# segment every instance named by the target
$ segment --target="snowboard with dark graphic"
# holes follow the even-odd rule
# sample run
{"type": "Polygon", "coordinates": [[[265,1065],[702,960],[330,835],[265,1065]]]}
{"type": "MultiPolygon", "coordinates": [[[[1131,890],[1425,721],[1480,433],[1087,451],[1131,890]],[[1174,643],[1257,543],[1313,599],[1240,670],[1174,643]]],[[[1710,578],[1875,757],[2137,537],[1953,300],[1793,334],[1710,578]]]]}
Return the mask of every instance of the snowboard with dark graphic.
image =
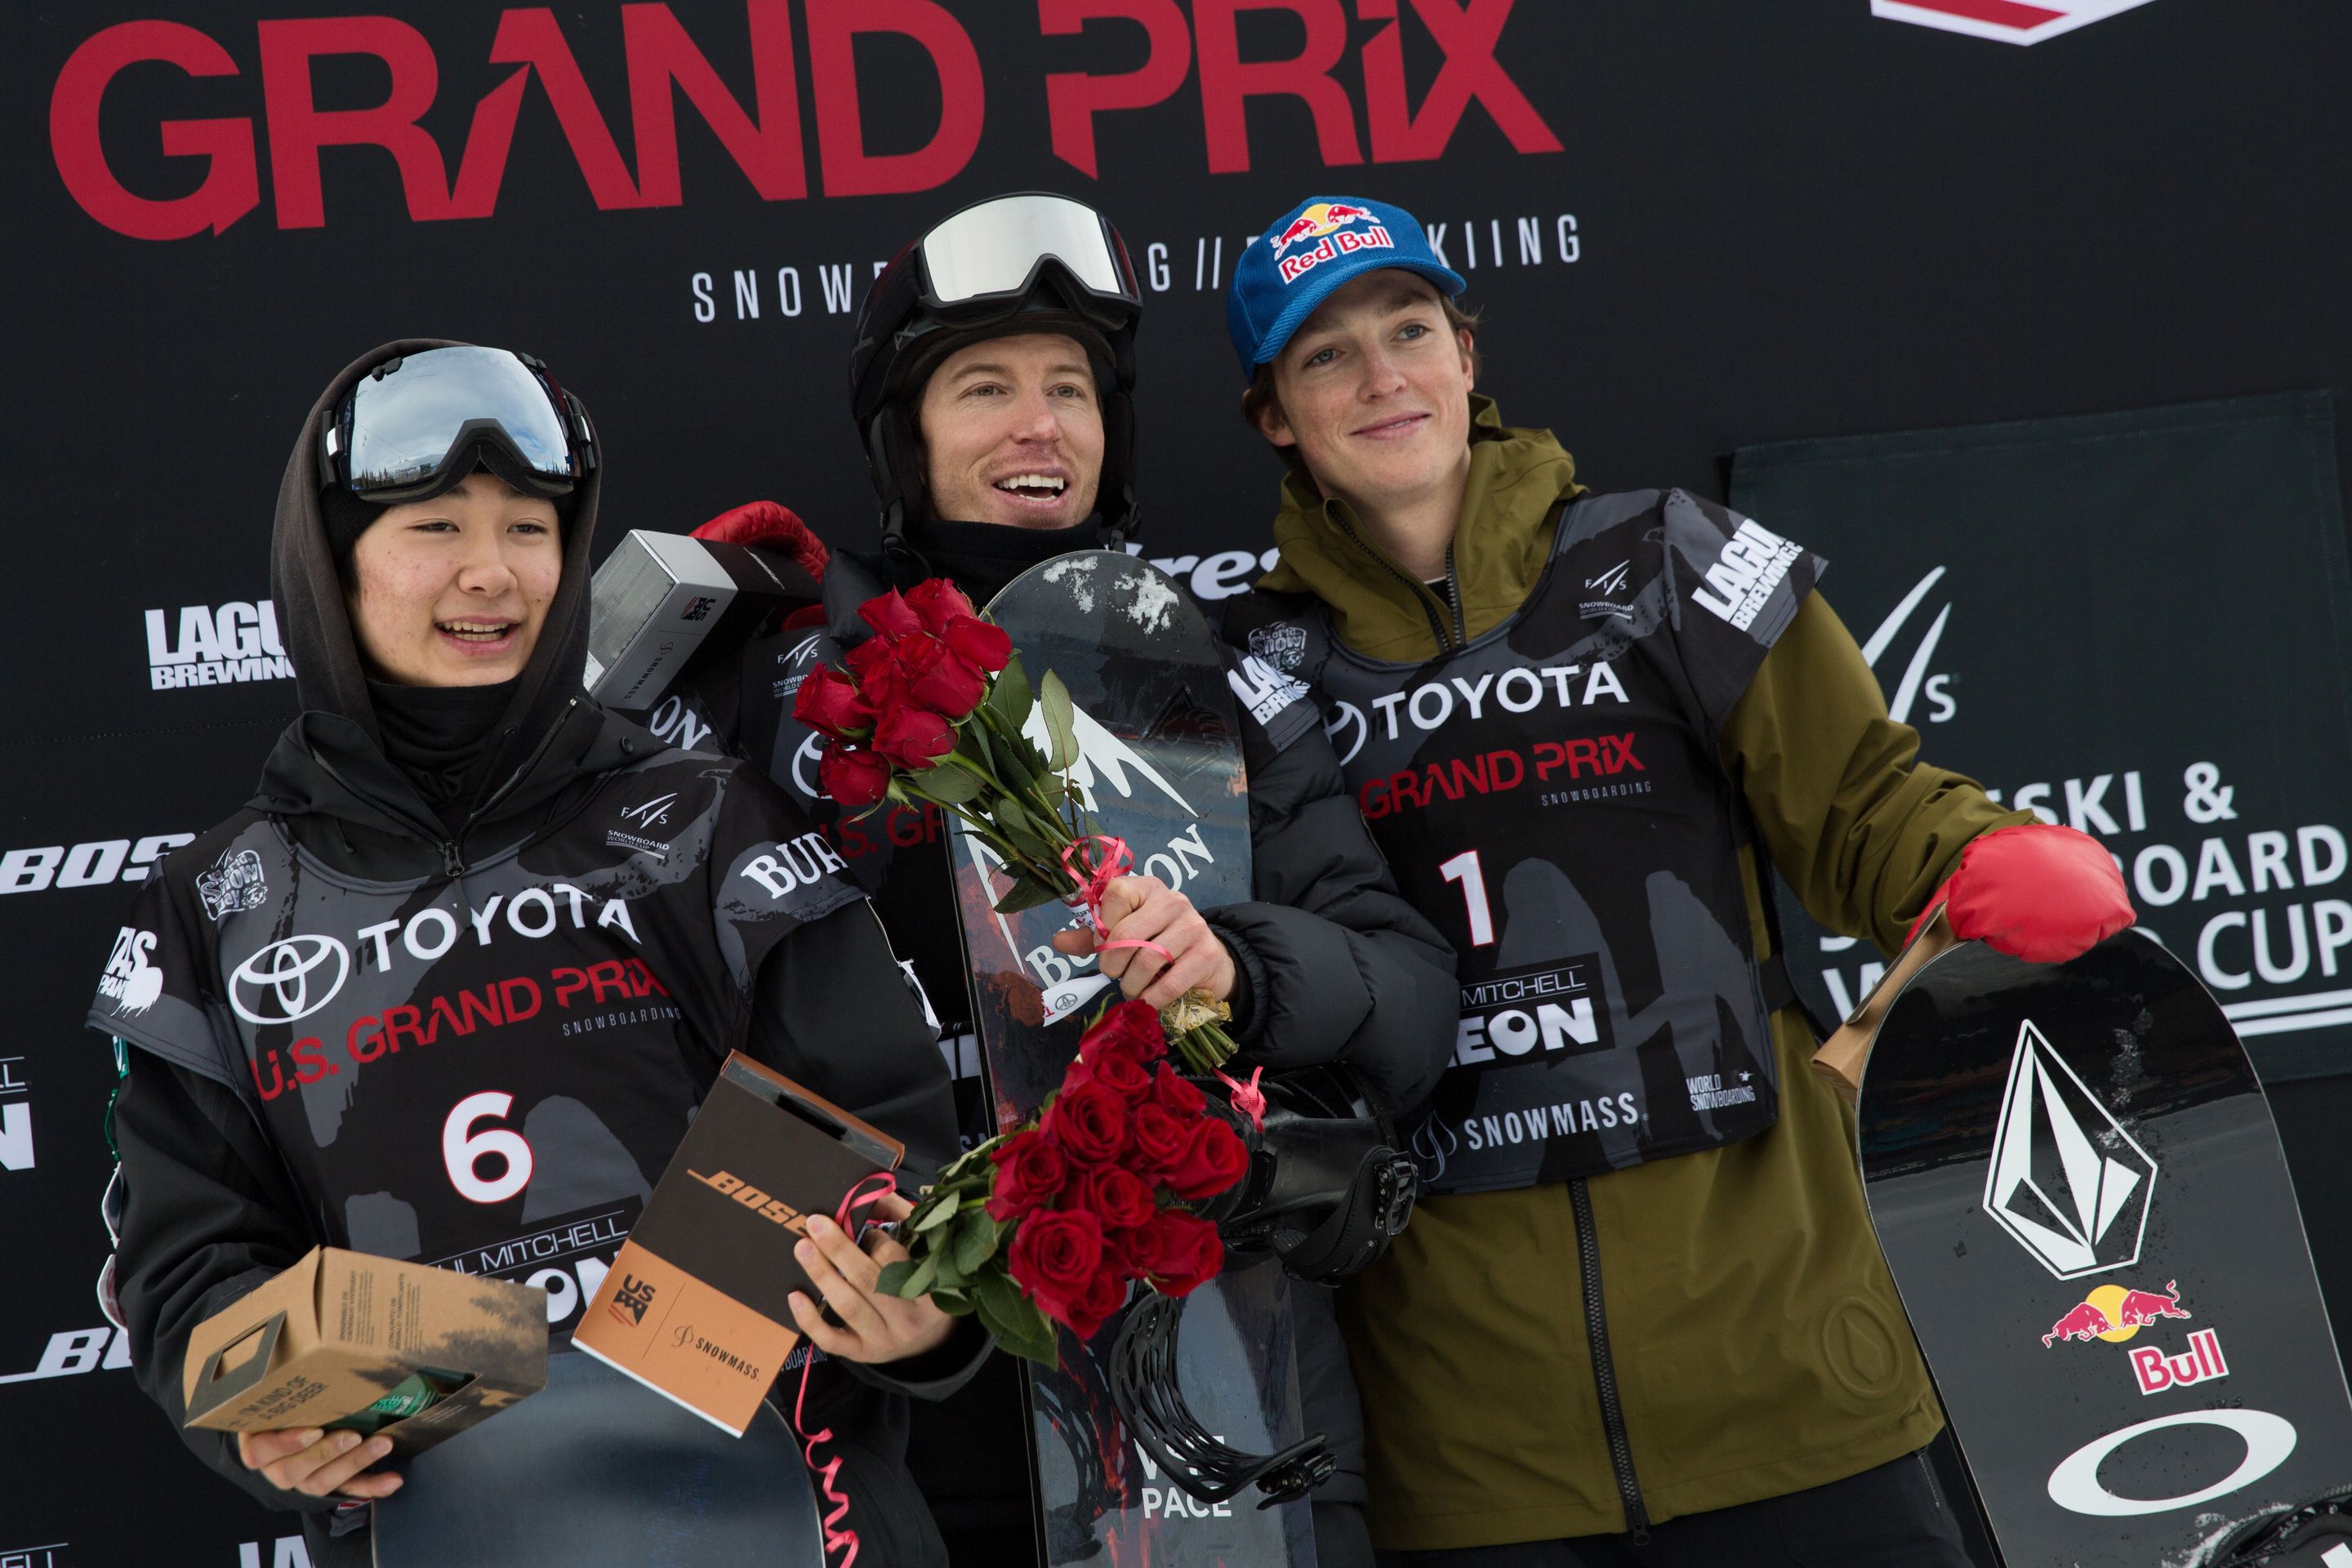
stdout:
{"type": "Polygon", "coordinates": [[[2352,1481],[2352,1410],[2290,1180],[2264,1097],[2230,1024],[2197,979],[2152,940],[2127,931],[2065,965],[2030,964],[1966,942],[1927,962],[1887,1009],[1862,1083],[1858,1134],[1868,1208],[2010,1568],[2193,1568],[2235,1522],[2352,1481]]]}
{"type": "MultiPolygon", "coordinates": [[[[1225,668],[1209,628],[1166,576],[1122,553],[1084,551],[1041,564],[1010,584],[988,608],[1011,637],[1033,682],[1055,671],[1072,696],[1080,756],[1071,773],[1106,832],[1127,841],[1137,874],[1156,875],[1202,909],[1248,899],[1251,887],[1247,789],[1225,668]]],[[[1312,1568],[1310,1510],[1302,1501],[1259,1511],[1248,1495],[1214,1506],[1196,1502],[1157,1469],[1127,1433],[1112,1404],[1104,1363],[1122,1319],[1115,1315],[1089,1342],[1061,1331],[1059,1368],[1026,1365],[1045,1563],[1157,1565],[1262,1564],[1312,1568]]],[[[1092,963],[1055,952],[1052,934],[1084,924],[1086,913],[1057,902],[1003,916],[991,906],[1011,885],[980,841],[957,832],[951,847],[974,1005],[1002,1129],[1027,1121],[1059,1082],[1087,1022],[1119,991],[1092,963]]],[[[1287,1279],[1272,1264],[1225,1273],[1189,1297],[1181,1342],[1181,1387],[1203,1426],[1235,1448],[1268,1453],[1301,1437],[1287,1279]]],[[[1041,708],[1034,738],[1045,743],[1041,708]]]]}

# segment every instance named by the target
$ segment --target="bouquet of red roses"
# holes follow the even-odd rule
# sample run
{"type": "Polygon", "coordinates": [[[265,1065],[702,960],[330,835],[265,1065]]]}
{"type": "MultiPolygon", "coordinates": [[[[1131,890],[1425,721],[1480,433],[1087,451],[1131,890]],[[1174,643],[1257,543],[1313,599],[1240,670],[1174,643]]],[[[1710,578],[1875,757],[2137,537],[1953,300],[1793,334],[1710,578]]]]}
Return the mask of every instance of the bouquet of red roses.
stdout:
{"type": "Polygon", "coordinates": [[[951,1315],[977,1312],[999,1346],[1048,1364],[1057,1358],[1048,1318],[1087,1340],[1124,1303],[1136,1281],[1168,1297],[1181,1297],[1218,1273],[1224,1256],[1216,1226],[1188,1207],[1234,1187],[1248,1169],[1248,1150],[1233,1126],[1211,1110],[1202,1091],[1170,1068],[1162,1023],[1149,1005],[1129,1000],[1108,1009],[1087,1028],[1060,1086],[1033,1123],[975,1147],[944,1169],[898,1230],[911,1257],[885,1267],[879,1286],[906,1299],[927,1295],[951,1315]]]}
{"type": "MultiPolygon", "coordinates": [[[[858,612],[875,634],[846,654],[845,670],[820,665],[804,679],[794,700],[794,716],[824,737],[817,767],[822,791],[844,807],[871,809],[887,799],[905,805],[926,802],[951,814],[994,852],[1012,882],[993,907],[1004,914],[1056,900],[1085,904],[1101,935],[1099,906],[1105,883],[1129,862],[1125,844],[1104,835],[1068,778],[1078,751],[1072,700],[1060,679],[1047,670],[1034,692],[1004,630],[985,620],[951,582],[936,578],[868,600],[858,612]]],[[[1171,1005],[1163,1021],[1191,1070],[1204,1075],[1219,1068],[1236,1048],[1220,1025],[1231,1014],[1197,989],[1171,1005]]]]}

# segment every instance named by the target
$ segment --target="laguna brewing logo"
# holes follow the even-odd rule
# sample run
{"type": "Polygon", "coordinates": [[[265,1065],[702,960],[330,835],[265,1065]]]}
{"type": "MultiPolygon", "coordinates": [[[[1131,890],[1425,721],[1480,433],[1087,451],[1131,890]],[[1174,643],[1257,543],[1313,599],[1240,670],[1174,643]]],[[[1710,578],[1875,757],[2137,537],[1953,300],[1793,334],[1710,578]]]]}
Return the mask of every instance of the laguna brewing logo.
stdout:
{"type": "Polygon", "coordinates": [[[144,612],[151,689],[159,690],[263,680],[291,679],[294,672],[282,645],[273,602],[266,599],[254,602],[235,601],[216,606],[199,605],[183,606],[173,612],[154,607],[144,612]]]}

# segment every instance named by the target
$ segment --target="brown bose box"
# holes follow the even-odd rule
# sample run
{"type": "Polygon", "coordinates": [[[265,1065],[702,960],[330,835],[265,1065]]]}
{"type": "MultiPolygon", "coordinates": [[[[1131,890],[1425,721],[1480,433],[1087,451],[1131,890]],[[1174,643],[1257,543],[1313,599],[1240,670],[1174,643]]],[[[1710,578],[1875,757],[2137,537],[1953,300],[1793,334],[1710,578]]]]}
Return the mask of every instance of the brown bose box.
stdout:
{"type": "Polygon", "coordinates": [[[1887,1011],[1913,976],[1929,961],[1957,943],[1940,904],[1880,980],[1811,1059],[1813,1069],[1830,1081],[1849,1105],[1856,1104],[1872,1045],[1887,1011]]]}
{"type": "Polygon", "coordinates": [[[573,1335],[572,1344],[740,1437],[801,1337],[787,1303],[791,1291],[816,1294],[792,1253],[810,1213],[832,1215],[854,1186],[902,1161],[902,1145],[837,1107],[739,1053],[730,1058],[573,1335]]]}
{"type": "Polygon", "coordinates": [[[461,1373],[464,1383],[420,1413],[381,1428],[397,1460],[421,1452],[545,1386],[548,1347],[545,1293],[539,1289],[324,1246],[201,1324],[191,1334],[184,1372],[187,1426],[250,1432],[327,1425],[357,1415],[423,1369],[461,1373]]]}

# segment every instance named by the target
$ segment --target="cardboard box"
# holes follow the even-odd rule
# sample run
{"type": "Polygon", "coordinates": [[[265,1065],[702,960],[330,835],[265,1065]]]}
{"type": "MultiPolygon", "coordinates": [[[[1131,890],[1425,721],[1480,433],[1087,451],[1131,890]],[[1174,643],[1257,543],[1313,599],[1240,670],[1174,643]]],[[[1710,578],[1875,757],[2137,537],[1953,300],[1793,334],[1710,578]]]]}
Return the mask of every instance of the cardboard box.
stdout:
{"type": "Polygon", "coordinates": [[[831,1216],[852,1188],[879,1172],[895,1169],[904,1155],[898,1142],[741,1054],[731,1055],[573,1335],[572,1344],[740,1437],[801,1336],[787,1304],[793,1290],[817,1295],[792,1252],[812,1212],[831,1216]]]}
{"type": "Polygon", "coordinates": [[[1930,960],[1957,943],[1940,905],[1876,984],[1811,1059],[1813,1070],[1829,1079],[1850,1106],[1857,1103],[1867,1059],[1878,1028],[1889,1008],[1914,974],[1930,960]]]}
{"type": "Polygon", "coordinates": [[[627,534],[595,572],[591,585],[591,626],[584,686],[596,701],[625,712],[652,709],[677,681],[702,662],[704,648],[734,648],[773,611],[819,600],[820,587],[796,563],[773,552],[639,529],[627,534]]]}
{"type": "Polygon", "coordinates": [[[382,1426],[396,1459],[412,1457],[545,1386],[548,1347],[545,1293],[539,1289],[331,1247],[318,1247],[284,1272],[199,1325],[192,1333],[183,1374],[188,1426],[236,1432],[331,1426],[364,1411],[420,1373],[454,1373],[457,1386],[421,1412],[382,1426]]]}

